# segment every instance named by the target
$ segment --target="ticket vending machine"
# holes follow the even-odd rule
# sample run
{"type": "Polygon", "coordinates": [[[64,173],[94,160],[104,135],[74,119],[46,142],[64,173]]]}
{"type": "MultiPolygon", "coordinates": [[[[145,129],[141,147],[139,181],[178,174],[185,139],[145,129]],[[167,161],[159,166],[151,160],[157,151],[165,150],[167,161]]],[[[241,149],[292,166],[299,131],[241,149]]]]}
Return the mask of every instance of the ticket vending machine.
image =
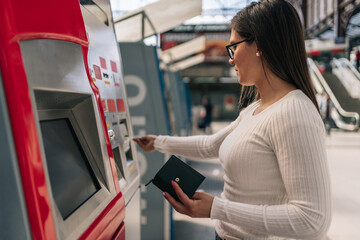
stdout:
{"type": "MultiPolygon", "coordinates": [[[[3,238],[10,239],[125,239],[125,226],[127,222],[136,224],[136,219],[125,220],[125,204],[139,211],[138,204],[130,200],[138,198],[136,178],[137,168],[136,156],[132,152],[134,147],[130,140],[132,132],[121,75],[118,48],[113,49],[114,55],[109,55],[103,48],[101,57],[108,61],[109,70],[101,72],[103,78],[106,73],[118,91],[107,89],[94,81],[99,73],[94,70],[96,65],[102,67],[101,59],[96,60],[98,44],[93,44],[89,40],[97,41],[92,34],[101,31],[106,32],[105,28],[96,31],[87,18],[91,13],[84,5],[93,3],[93,1],[82,2],[82,7],[77,0],[63,0],[61,4],[46,0],[28,1],[21,0],[13,1],[0,1],[0,98],[1,102],[0,127],[5,132],[0,143],[0,149],[4,152],[1,163],[1,199],[2,209],[0,231],[3,238]],[[122,193],[120,185],[125,189],[122,193]]],[[[107,2],[102,1],[96,4],[104,11],[107,2]]]]}
{"type": "Polygon", "coordinates": [[[110,1],[106,0],[80,0],[82,14],[84,19],[89,45],[88,61],[91,79],[99,90],[108,133],[110,140],[112,152],[115,162],[119,185],[125,199],[126,210],[125,223],[125,231],[126,239],[133,240],[140,240],[140,173],[134,143],[131,139],[133,135],[132,124],[130,118],[122,72],[122,65],[119,52],[119,48],[114,31],[110,1]]]}
{"type": "Polygon", "coordinates": [[[10,127],[11,127],[5,97],[2,81],[1,71],[0,73],[0,131],[2,135],[0,139],[0,145],[1,157],[0,166],[1,172],[0,176],[1,188],[1,192],[0,203],[2,207],[0,211],[0,227],[1,237],[5,239],[30,239],[31,234],[28,220],[28,215],[26,209],[24,196],[22,186],[19,177],[19,171],[13,137],[10,127]]]}

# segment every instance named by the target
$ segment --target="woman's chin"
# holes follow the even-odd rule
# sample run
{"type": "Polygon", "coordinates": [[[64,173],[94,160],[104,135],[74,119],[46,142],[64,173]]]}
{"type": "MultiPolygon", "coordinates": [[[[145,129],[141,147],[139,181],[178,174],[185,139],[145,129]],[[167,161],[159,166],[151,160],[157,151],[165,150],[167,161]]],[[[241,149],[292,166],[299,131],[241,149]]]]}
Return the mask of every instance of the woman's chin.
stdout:
{"type": "Polygon", "coordinates": [[[252,86],[255,84],[253,83],[252,83],[243,79],[239,78],[238,79],[238,83],[243,86],[252,86]]]}
{"type": "Polygon", "coordinates": [[[238,83],[241,85],[245,85],[246,87],[246,81],[245,80],[240,78],[239,76],[238,79],[238,83]]]}

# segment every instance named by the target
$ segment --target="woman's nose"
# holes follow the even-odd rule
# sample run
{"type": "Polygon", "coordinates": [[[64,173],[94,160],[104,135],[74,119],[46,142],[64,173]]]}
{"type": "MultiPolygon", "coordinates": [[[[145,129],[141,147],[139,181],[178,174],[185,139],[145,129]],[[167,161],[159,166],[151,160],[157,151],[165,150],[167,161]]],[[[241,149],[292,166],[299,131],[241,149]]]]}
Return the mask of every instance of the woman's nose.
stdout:
{"type": "Polygon", "coordinates": [[[229,59],[229,63],[230,65],[234,65],[234,60],[230,58],[229,59]]]}

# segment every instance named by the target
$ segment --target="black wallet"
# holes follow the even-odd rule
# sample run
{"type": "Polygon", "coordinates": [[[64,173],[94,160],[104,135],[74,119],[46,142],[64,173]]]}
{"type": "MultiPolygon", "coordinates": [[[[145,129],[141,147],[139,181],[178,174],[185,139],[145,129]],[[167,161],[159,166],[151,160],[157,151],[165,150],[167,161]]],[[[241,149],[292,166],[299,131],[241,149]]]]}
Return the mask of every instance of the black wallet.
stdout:
{"type": "Polygon", "coordinates": [[[180,201],[177,196],[170,181],[176,182],[181,188],[186,195],[191,199],[197,189],[203,181],[206,178],[201,174],[175,156],[173,154],[170,158],[157,173],[154,178],[150,182],[146,184],[147,187],[151,182],[160,189],[164,192],[169,193],[172,197],[178,201],[180,201]]]}

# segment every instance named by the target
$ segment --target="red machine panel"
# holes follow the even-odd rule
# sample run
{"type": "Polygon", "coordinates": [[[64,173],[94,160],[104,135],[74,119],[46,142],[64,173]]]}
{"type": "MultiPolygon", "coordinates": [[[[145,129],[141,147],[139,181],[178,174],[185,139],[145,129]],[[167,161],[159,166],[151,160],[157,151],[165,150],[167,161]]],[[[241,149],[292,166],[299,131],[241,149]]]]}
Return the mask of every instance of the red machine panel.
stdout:
{"type": "MultiPolygon", "coordinates": [[[[50,39],[70,42],[80,45],[83,50],[84,62],[89,82],[96,98],[102,125],[100,130],[107,132],[99,94],[90,76],[86,58],[89,45],[78,0],[64,0],[60,2],[56,2],[45,0],[30,1],[20,0],[15,1],[9,0],[1,0],[0,5],[0,21],[2,26],[0,30],[0,65],[12,129],[23,189],[29,218],[29,222],[33,239],[56,239],[56,225],[52,210],[48,182],[45,173],[38,133],[36,118],[34,112],[32,101],[20,46],[21,41],[33,39],[50,39]]],[[[108,155],[114,179],[113,179],[117,195],[83,234],[81,239],[97,239],[111,237],[118,233],[125,215],[124,200],[119,188],[114,161],[112,154],[110,142],[108,135],[104,134],[106,143],[108,147],[108,155]]]]}

